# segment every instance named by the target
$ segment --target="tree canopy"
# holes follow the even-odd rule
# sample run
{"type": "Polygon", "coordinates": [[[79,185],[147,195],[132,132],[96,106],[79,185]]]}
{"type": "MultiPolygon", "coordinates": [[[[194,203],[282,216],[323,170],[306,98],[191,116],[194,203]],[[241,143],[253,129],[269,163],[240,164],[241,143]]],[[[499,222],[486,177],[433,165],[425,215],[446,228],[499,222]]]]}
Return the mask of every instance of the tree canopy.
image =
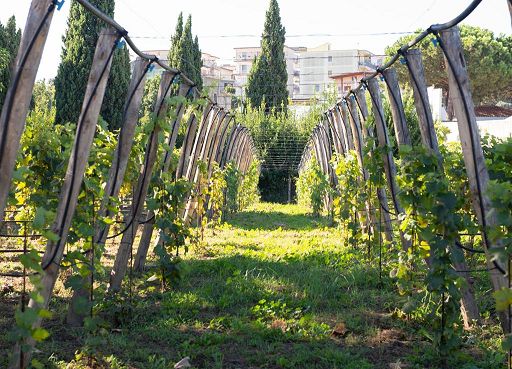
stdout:
{"type": "MultiPolygon", "coordinates": [[[[55,80],[56,100],[56,123],[77,122],[83,101],[97,41],[101,30],[105,25],[101,20],[74,1],[71,6],[70,14],[67,22],[68,28],[63,39],[64,44],[61,56],[61,60],[55,80]]],[[[124,46],[115,51],[112,63],[111,70],[101,111],[101,115],[108,123],[110,129],[120,128],[123,110],[130,78],[130,69],[128,49],[124,46]]],[[[95,0],[91,2],[109,16],[114,17],[115,0],[95,0]]]]}
{"type": "Polygon", "coordinates": [[[3,104],[11,78],[11,73],[13,69],[21,39],[21,30],[16,25],[16,21],[14,16],[12,16],[4,27],[0,22],[0,110],[3,104]]]}
{"type": "Polygon", "coordinates": [[[279,7],[277,0],[271,0],[269,8],[267,12],[261,44],[261,54],[255,59],[248,78],[248,82],[246,91],[249,102],[252,107],[258,107],[264,104],[267,112],[269,112],[276,109],[286,111],[288,103],[288,96],[287,85],[288,77],[284,52],[285,34],[285,28],[282,26],[279,7]]]}
{"type": "MultiPolygon", "coordinates": [[[[512,36],[500,35],[496,36],[489,30],[467,25],[461,25],[460,30],[464,53],[467,64],[473,98],[476,105],[485,104],[494,104],[501,100],[510,100],[512,96],[512,36]]],[[[418,44],[422,52],[426,79],[428,84],[443,89],[446,94],[448,90],[448,78],[442,51],[439,47],[434,45],[428,37],[418,44]]],[[[394,55],[400,47],[413,39],[416,35],[409,35],[400,38],[393,44],[386,48],[386,55],[394,55]]],[[[409,78],[405,65],[395,64],[401,83],[408,84],[409,78]]]]}
{"type": "Polygon", "coordinates": [[[179,13],[178,19],[175,32],[171,39],[171,45],[168,56],[169,65],[179,70],[193,81],[199,89],[202,89],[203,83],[201,75],[202,60],[201,59],[201,53],[197,36],[194,38],[192,34],[192,18],[190,14],[184,26],[183,23],[183,14],[179,13]]]}

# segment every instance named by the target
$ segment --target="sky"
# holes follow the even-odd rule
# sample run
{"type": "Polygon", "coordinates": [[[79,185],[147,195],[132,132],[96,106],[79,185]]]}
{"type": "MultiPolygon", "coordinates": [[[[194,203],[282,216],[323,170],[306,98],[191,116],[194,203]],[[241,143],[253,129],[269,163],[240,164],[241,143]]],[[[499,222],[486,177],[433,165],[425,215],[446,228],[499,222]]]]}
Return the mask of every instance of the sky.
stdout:
{"type": "MultiPolygon", "coordinates": [[[[334,49],[365,49],[377,54],[382,54],[385,48],[401,36],[400,32],[409,32],[425,28],[435,23],[444,23],[459,14],[472,1],[468,0],[310,0],[279,0],[282,22],[286,29],[286,45],[313,47],[329,41],[334,49]]],[[[269,0],[192,0],[182,1],[160,0],[116,0],[115,18],[129,33],[141,50],[168,49],[171,35],[174,31],[179,12],[192,15],[192,32],[198,35],[201,50],[220,57],[220,64],[231,64],[234,57],[233,47],[258,46],[269,0]]],[[[55,77],[60,59],[62,38],[65,32],[71,0],[65,0],[64,7],[55,13],[38,74],[38,79],[55,77]]],[[[483,0],[477,9],[468,17],[464,23],[490,29],[496,34],[511,34],[511,22],[506,0],[483,0]]],[[[11,15],[15,15],[18,24],[23,30],[31,0],[0,0],[3,4],[0,20],[4,24],[11,15]]]]}

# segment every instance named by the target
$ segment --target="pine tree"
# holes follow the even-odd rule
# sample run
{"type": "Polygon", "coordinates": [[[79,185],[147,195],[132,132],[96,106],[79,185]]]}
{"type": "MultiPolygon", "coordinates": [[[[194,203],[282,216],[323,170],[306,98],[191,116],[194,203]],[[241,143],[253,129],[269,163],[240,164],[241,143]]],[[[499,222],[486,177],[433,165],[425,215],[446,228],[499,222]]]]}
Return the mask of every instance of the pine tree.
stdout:
{"type": "Polygon", "coordinates": [[[4,27],[0,22],[0,110],[3,104],[11,78],[11,74],[13,70],[21,38],[21,30],[16,25],[16,21],[14,16],[12,16],[4,27]]]}
{"type": "MultiPolygon", "coordinates": [[[[68,29],[63,39],[64,45],[62,50],[61,61],[55,81],[56,99],[56,123],[77,122],[81,109],[97,41],[100,31],[106,26],[103,22],[75,1],[73,0],[68,21],[68,29]]],[[[126,50],[117,49],[114,56],[106,92],[101,111],[103,117],[112,129],[121,126],[121,119],[130,76],[129,57],[126,50]]],[[[110,17],[114,16],[115,0],[93,0],[92,3],[110,17]]]]}
{"type": "Polygon", "coordinates": [[[252,107],[260,107],[263,102],[267,113],[273,109],[280,111],[281,109],[286,110],[288,102],[287,80],[288,80],[284,51],[285,35],[285,28],[282,26],[279,8],[277,0],[271,0],[269,8],[267,12],[261,44],[261,54],[254,62],[249,75],[246,93],[252,107]]]}

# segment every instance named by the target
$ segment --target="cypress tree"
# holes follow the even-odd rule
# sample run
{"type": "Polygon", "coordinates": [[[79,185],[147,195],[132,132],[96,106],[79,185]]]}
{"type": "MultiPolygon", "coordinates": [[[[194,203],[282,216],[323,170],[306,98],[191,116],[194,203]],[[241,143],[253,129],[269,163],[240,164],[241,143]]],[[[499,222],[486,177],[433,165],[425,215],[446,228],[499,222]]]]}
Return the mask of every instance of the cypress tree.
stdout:
{"type": "Polygon", "coordinates": [[[279,8],[277,0],[271,0],[269,8],[267,12],[261,44],[261,54],[254,62],[249,75],[246,93],[252,107],[259,107],[263,103],[267,112],[275,108],[277,110],[286,110],[288,102],[288,92],[286,87],[288,78],[284,53],[285,33],[285,28],[282,26],[279,8]]]}
{"type": "Polygon", "coordinates": [[[120,49],[116,50],[113,59],[109,78],[101,110],[101,114],[103,118],[108,124],[109,130],[119,129],[121,127],[126,99],[130,82],[130,58],[128,50],[126,46],[124,46],[120,49]]]}
{"type": "Polygon", "coordinates": [[[171,38],[171,46],[168,57],[170,66],[179,70],[189,78],[201,89],[202,85],[201,68],[202,64],[201,59],[201,53],[197,36],[196,35],[195,41],[192,35],[192,20],[190,14],[184,26],[183,23],[183,15],[180,13],[177,24],[175,33],[171,38]]]}
{"type": "MultiPolygon", "coordinates": [[[[103,22],[75,1],[72,1],[68,23],[68,28],[63,39],[64,44],[61,56],[61,60],[55,80],[56,100],[56,123],[77,122],[83,101],[97,41],[100,30],[106,26],[103,22]]],[[[121,119],[130,76],[130,71],[128,51],[124,48],[115,51],[106,92],[101,111],[103,117],[109,124],[109,128],[118,128],[121,124],[121,119]]],[[[93,0],[92,3],[110,17],[114,17],[115,0],[93,0]]]]}
{"type": "Polygon", "coordinates": [[[202,62],[202,56],[197,35],[195,36],[194,45],[194,63],[196,71],[196,83],[199,90],[202,90],[203,86],[203,83],[201,74],[202,62]]]}
{"type": "Polygon", "coordinates": [[[179,13],[178,19],[175,32],[171,39],[171,47],[169,51],[168,58],[168,62],[171,67],[178,69],[180,69],[181,65],[181,38],[183,31],[183,13],[179,13]]]}
{"type": "Polygon", "coordinates": [[[16,21],[14,15],[8,19],[7,25],[3,26],[0,22],[0,110],[3,104],[10,81],[12,70],[13,70],[21,38],[21,30],[16,25],[16,21]]]}
{"type": "Polygon", "coordinates": [[[191,29],[192,25],[191,20],[191,16],[189,15],[185,24],[181,38],[180,42],[181,46],[181,66],[179,69],[187,76],[196,83],[197,75],[194,63],[195,56],[194,53],[194,42],[191,29]]]}

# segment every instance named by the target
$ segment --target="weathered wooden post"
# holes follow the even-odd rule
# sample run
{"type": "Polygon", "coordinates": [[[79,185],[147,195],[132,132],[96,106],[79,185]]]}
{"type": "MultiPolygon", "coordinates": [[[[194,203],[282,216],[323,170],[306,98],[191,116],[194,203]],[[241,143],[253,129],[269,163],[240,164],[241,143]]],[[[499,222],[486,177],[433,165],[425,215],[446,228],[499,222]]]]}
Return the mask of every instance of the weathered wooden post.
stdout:
{"type": "MultiPolygon", "coordinates": [[[[406,51],[405,55],[406,61],[412,83],[416,110],[418,115],[421,135],[423,145],[438,157],[439,171],[443,174],[443,159],[439,147],[429,103],[421,53],[418,49],[406,51]]],[[[466,326],[470,326],[472,320],[480,320],[479,313],[472,288],[470,277],[467,273],[461,273],[467,282],[467,287],[461,289],[462,297],[461,311],[466,326]]],[[[468,270],[464,255],[455,244],[451,246],[452,261],[457,270],[468,270]]],[[[429,264],[429,258],[425,261],[429,264]]]]}
{"type": "MultiPolygon", "coordinates": [[[[144,224],[142,233],[133,264],[133,269],[138,272],[143,270],[154,230],[155,220],[155,212],[151,210],[147,215],[147,220],[144,224]]],[[[176,108],[176,115],[172,121],[166,141],[167,146],[164,151],[164,156],[162,162],[162,166],[160,170],[160,175],[169,171],[173,151],[175,146],[178,133],[185,108],[185,103],[180,103],[176,108]]],[[[190,88],[186,83],[181,83],[178,92],[178,96],[185,97],[190,88]]]]}
{"type": "MultiPolygon", "coordinates": [[[[356,103],[355,96],[351,95],[348,100],[348,107],[350,114],[350,124],[353,137],[354,146],[361,174],[361,178],[363,182],[367,182],[369,178],[368,173],[364,166],[363,153],[363,144],[362,131],[358,113],[356,103]]],[[[366,212],[368,217],[368,233],[373,228],[372,225],[377,224],[375,215],[371,206],[371,203],[368,199],[365,203],[366,212]]]]}
{"type": "Polygon", "coordinates": [[[184,142],[181,150],[179,163],[176,172],[176,178],[181,178],[185,173],[186,168],[187,168],[191,158],[190,157],[193,147],[193,143],[198,127],[198,121],[196,117],[195,113],[191,113],[191,114],[187,123],[187,130],[185,134],[184,142]]]}
{"type": "MultiPolygon", "coordinates": [[[[58,241],[48,241],[42,261],[42,267],[44,271],[41,277],[41,292],[42,302],[31,299],[29,303],[29,308],[47,308],[59,271],[70,226],[76,207],[79,194],[88,160],[90,149],[92,144],[109,74],[112,58],[119,35],[114,29],[106,28],[100,33],[95,52],[83,103],[77,126],[74,142],[60,195],[54,223],[51,229],[58,237],[58,241]]],[[[17,354],[10,368],[20,368],[20,358],[25,365],[29,363],[34,343],[33,339],[25,339],[21,346],[27,347],[22,356],[17,354]]],[[[41,318],[38,318],[32,327],[40,327],[41,318]]],[[[19,349],[14,351],[19,354],[19,349]]]]}
{"type": "Polygon", "coordinates": [[[158,136],[161,130],[159,124],[159,120],[165,119],[167,115],[168,105],[167,97],[170,91],[174,74],[165,70],[161,78],[157,101],[155,105],[155,115],[158,119],[151,123],[154,125],[147,144],[144,161],[135,191],[133,194],[133,203],[129,214],[126,219],[127,225],[124,231],[115,260],[113,269],[110,276],[109,292],[118,292],[121,288],[122,281],[126,273],[128,261],[131,255],[134,238],[139,225],[141,216],[154,167],[156,160],[158,145],[158,136]]]}
{"type": "MultiPolygon", "coordinates": [[[[369,114],[364,90],[361,88],[355,91],[356,101],[358,103],[363,120],[361,126],[361,130],[365,141],[369,137],[373,137],[374,133],[370,130],[365,125],[368,119],[369,114]]],[[[384,233],[387,241],[392,243],[393,239],[393,230],[391,218],[389,212],[385,211],[382,215],[384,222],[384,233]]],[[[376,194],[379,202],[379,205],[382,209],[383,206],[388,207],[388,200],[386,192],[384,187],[379,186],[376,190],[376,194]]],[[[377,220],[372,210],[372,215],[376,222],[377,220]]],[[[383,227],[379,227],[380,230],[383,227]]]]}
{"type": "Polygon", "coordinates": [[[412,49],[403,53],[409,73],[413,90],[414,102],[418,118],[423,145],[429,149],[437,155],[440,163],[442,162],[442,158],[439,152],[437,137],[434,126],[434,122],[429,102],[426,82],[421,52],[419,49],[412,49]]]}
{"type": "MultiPolygon", "coordinates": [[[[455,115],[457,119],[464,161],[468,176],[474,210],[482,228],[484,245],[488,264],[490,268],[490,275],[494,290],[498,291],[503,288],[509,288],[508,279],[503,271],[507,271],[506,263],[493,255],[490,249],[503,247],[500,241],[491,242],[486,234],[490,229],[500,226],[493,211],[491,202],[487,194],[489,176],[484,157],[471,94],[470,84],[458,27],[440,32],[440,44],[445,54],[448,73],[448,79],[455,115]],[[493,261],[499,266],[502,271],[493,266],[493,261]]],[[[499,312],[500,321],[504,332],[509,333],[509,318],[507,312],[499,312]]]]}
{"type": "Polygon", "coordinates": [[[334,123],[339,134],[340,145],[341,151],[341,155],[345,156],[348,150],[347,139],[347,137],[346,132],[343,126],[344,124],[342,120],[340,109],[340,105],[336,104],[333,109],[332,114],[333,112],[334,123]]]}
{"type": "Polygon", "coordinates": [[[403,145],[411,146],[411,140],[404,109],[397,75],[395,68],[390,68],[383,71],[382,74],[385,82],[387,86],[392,118],[393,120],[396,140],[399,147],[403,145]]]}
{"type": "Polygon", "coordinates": [[[4,218],[4,214],[17,155],[20,145],[21,136],[25,126],[25,122],[32,96],[33,88],[51,22],[56,5],[50,0],[32,0],[17,56],[13,73],[13,77],[8,89],[0,117],[0,223],[4,218]]]}
{"type": "MultiPolygon", "coordinates": [[[[131,82],[128,91],[122,127],[119,134],[118,144],[110,167],[107,181],[105,185],[103,198],[96,218],[112,217],[114,215],[110,209],[112,199],[117,197],[122,186],[128,162],[133,144],[133,140],[136,126],[138,121],[139,110],[142,99],[146,78],[146,73],[150,64],[147,60],[139,58],[134,62],[131,82]]],[[[88,276],[82,279],[82,287],[74,289],[66,320],[69,325],[74,326],[82,326],[86,314],[83,308],[83,301],[90,301],[89,289],[92,282],[92,273],[88,276]]],[[[109,224],[98,222],[94,237],[94,243],[104,245],[109,231],[109,224]]],[[[88,250],[86,256],[89,260],[92,250],[88,250]]],[[[99,255],[101,259],[101,252],[99,255]]]]}
{"type": "MultiPolygon", "coordinates": [[[[389,190],[397,217],[404,212],[403,207],[402,207],[398,198],[398,194],[400,190],[396,182],[396,168],[389,141],[389,138],[386,124],[384,120],[385,115],[382,103],[381,94],[378,82],[374,77],[368,83],[369,92],[372,99],[372,105],[376,128],[378,144],[380,148],[385,148],[386,152],[381,154],[385,173],[389,190]]],[[[399,230],[403,250],[407,251],[411,247],[411,242],[405,238],[403,232],[399,230]]],[[[384,213],[388,213],[387,209],[383,209],[384,213]]]]}
{"type": "Polygon", "coordinates": [[[341,120],[343,124],[344,132],[346,136],[347,144],[347,152],[350,150],[355,150],[355,147],[353,137],[354,137],[352,132],[349,115],[347,103],[348,102],[344,99],[340,104],[341,120]]]}

